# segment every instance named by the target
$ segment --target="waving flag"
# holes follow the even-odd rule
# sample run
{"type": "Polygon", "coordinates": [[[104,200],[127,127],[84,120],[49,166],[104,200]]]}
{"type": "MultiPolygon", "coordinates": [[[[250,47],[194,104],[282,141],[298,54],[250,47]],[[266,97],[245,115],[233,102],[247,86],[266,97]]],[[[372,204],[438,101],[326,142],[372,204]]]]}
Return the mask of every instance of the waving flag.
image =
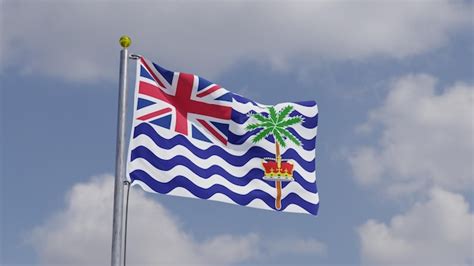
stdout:
{"type": "Polygon", "coordinates": [[[133,120],[127,168],[129,181],[140,186],[147,191],[171,195],[205,199],[271,210],[317,214],[319,203],[315,172],[315,149],[318,114],[317,104],[313,101],[278,104],[274,106],[263,105],[244,98],[198,76],[184,73],[169,71],[142,57],[137,64],[137,71],[133,120]]]}

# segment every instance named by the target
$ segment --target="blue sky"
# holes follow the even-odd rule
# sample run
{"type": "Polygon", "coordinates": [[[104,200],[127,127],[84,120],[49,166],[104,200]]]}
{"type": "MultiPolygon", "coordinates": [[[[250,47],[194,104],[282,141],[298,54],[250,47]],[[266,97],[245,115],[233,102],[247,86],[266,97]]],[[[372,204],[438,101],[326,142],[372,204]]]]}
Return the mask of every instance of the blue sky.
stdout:
{"type": "MultiPolygon", "coordinates": [[[[258,2],[198,3],[147,2],[114,4],[106,1],[42,1],[6,1],[2,2],[1,79],[1,229],[0,262],[6,265],[26,264],[41,265],[59,264],[102,265],[109,260],[111,229],[111,176],[114,168],[118,75],[119,36],[126,33],[132,37],[131,52],[141,54],[171,69],[199,74],[231,90],[263,103],[272,104],[285,101],[317,100],[320,112],[317,145],[317,179],[321,202],[319,216],[277,213],[213,202],[143,193],[138,187],[132,188],[129,249],[129,263],[153,264],[164,261],[169,264],[263,265],[318,264],[377,265],[388,264],[473,264],[473,173],[474,38],[471,1],[440,1],[405,1],[313,2],[278,3],[267,1],[258,2]]],[[[132,96],[134,63],[130,62],[129,96],[132,96]]]]}

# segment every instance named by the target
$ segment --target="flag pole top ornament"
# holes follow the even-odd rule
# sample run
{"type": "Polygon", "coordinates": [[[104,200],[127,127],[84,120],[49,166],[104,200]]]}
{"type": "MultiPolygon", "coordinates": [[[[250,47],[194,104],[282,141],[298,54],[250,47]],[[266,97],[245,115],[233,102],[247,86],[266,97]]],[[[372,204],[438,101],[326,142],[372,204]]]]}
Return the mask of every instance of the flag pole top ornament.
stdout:
{"type": "Polygon", "coordinates": [[[125,35],[124,35],[120,37],[119,42],[122,47],[122,48],[126,49],[127,48],[131,45],[131,38],[129,36],[125,35]]]}

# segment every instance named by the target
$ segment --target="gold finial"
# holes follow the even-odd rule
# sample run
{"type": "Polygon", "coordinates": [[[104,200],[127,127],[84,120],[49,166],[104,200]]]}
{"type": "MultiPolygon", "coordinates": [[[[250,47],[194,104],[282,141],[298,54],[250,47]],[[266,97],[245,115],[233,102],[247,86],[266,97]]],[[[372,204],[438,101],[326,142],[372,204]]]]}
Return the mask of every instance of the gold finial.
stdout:
{"type": "Polygon", "coordinates": [[[120,45],[124,48],[128,48],[131,44],[131,38],[129,36],[125,35],[121,36],[119,41],[120,45]]]}

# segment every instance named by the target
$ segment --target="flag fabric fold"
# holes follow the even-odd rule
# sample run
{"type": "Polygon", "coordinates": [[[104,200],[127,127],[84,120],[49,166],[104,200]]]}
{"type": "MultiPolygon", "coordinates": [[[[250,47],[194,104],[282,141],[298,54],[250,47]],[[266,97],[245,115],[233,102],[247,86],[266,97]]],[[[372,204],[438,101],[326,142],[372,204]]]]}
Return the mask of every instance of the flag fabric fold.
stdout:
{"type": "Polygon", "coordinates": [[[171,195],[212,200],[251,207],[286,212],[317,214],[319,205],[319,198],[316,183],[315,149],[318,117],[318,108],[314,101],[283,103],[272,106],[257,103],[225,89],[196,75],[170,71],[142,57],[138,60],[135,90],[133,120],[127,165],[128,178],[132,185],[139,185],[147,191],[171,195]]]}

